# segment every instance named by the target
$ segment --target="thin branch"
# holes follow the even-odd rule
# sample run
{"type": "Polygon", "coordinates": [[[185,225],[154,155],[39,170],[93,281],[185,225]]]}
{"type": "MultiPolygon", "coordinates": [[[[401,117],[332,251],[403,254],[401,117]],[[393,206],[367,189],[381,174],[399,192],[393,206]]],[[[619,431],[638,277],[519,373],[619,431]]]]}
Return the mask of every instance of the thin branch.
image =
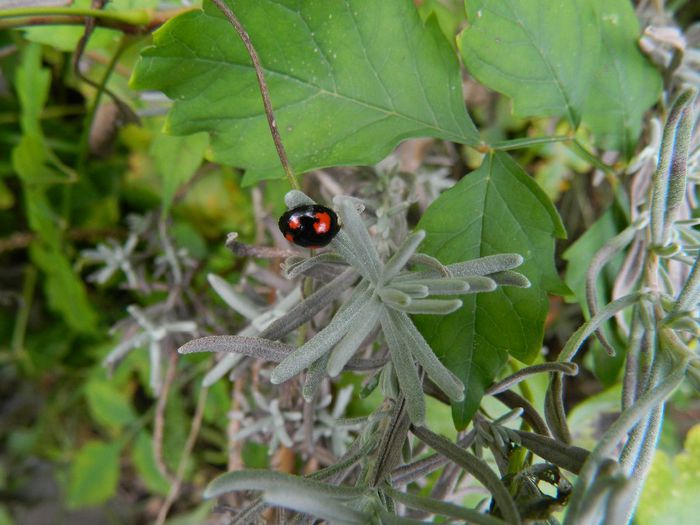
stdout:
{"type": "Polygon", "coordinates": [[[553,372],[559,372],[568,375],[576,375],[578,372],[578,366],[574,363],[564,362],[566,363],[555,362],[551,362],[530,366],[522,369],[515,373],[492,385],[486,390],[485,395],[494,395],[505,391],[525,380],[530,376],[540,373],[553,372]]]}
{"type": "Polygon", "coordinates": [[[172,484],[176,481],[173,474],[169,472],[163,458],[163,446],[164,428],[165,412],[169,391],[175,379],[178,354],[174,351],[171,355],[166,372],[162,389],[158,398],[154,423],[153,444],[153,450],[157,468],[162,475],[172,484]]]}
{"type": "Polygon", "coordinates": [[[279,133],[274,115],[269,93],[269,90],[265,80],[260,60],[248,34],[229,6],[224,3],[223,0],[211,0],[223,14],[233,27],[243,42],[253,64],[262,98],[265,112],[272,137],[281,163],[291,187],[300,191],[300,186],[295,176],[289,161],[279,133]]]}
{"type": "Polygon", "coordinates": [[[163,524],[171,507],[178,495],[183,481],[187,464],[193,449],[200,430],[206,404],[208,389],[202,387],[188,437],[178,464],[176,475],[166,499],[160,508],[155,524],[159,525],[163,524]]]}

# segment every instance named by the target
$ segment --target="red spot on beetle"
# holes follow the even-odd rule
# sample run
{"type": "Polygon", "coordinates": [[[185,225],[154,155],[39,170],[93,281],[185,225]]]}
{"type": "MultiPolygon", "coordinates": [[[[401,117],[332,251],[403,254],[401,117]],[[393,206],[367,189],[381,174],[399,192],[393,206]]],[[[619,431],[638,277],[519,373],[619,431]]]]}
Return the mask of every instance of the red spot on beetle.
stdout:
{"type": "Polygon", "coordinates": [[[329,231],[331,226],[331,220],[330,215],[326,212],[319,212],[315,214],[317,221],[313,224],[314,229],[317,234],[321,234],[325,233],[329,231]]]}
{"type": "Polygon", "coordinates": [[[293,242],[294,241],[294,237],[291,233],[287,233],[285,236],[285,237],[289,242],[293,242]]]}
{"type": "Polygon", "coordinates": [[[300,228],[301,224],[299,217],[293,216],[289,219],[288,224],[289,228],[293,229],[295,230],[300,228]]]}

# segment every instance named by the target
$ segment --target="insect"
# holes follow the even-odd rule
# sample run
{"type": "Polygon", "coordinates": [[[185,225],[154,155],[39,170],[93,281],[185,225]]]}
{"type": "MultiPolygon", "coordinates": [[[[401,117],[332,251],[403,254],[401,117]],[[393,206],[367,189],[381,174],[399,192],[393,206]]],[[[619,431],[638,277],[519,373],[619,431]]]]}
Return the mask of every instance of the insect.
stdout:
{"type": "Polygon", "coordinates": [[[278,221],[279,228],[287,240],[300,246],[313,248],[326,246],[340,230],[337,214],[330,208],[320,205],[301,205],[285,212],[278,221]]]}

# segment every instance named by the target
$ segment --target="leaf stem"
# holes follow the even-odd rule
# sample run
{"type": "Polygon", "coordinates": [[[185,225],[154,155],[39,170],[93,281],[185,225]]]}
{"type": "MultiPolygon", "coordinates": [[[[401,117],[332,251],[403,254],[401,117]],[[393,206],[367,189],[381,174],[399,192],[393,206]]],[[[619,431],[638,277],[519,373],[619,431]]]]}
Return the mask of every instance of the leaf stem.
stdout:
{"type": "Polygon", "coordinates": [[[27,265],[25,273],[20,306],[16,316],[12,335],[11,346],[12,352],[15,358],[28,365],[29,369],[33,366],[32,362],[24,348],[24,342],[37,280],[37,270],[35,266],[31,265],[27,265]]]}
{"type": "Polygon", "coordinates": [[[490,144],[490,148],[494,150],[506,151],[531,147],[536,145],[571,141],[572,137],[565,135],[555,135],[557,136],[539,137],[530,137],[500,141],[490,144]]]}
{"type": "Polygon", "coordinates": [[[279,133],[270,98],[268,86],[267,87],[259,57],[247,32],[229,6],[225,4],[223,0],[211,0],[224,15],[233,27],[243,42],[253,64],[262,98],[265,112],[272,137],[281,163],[291,187],[297,190],[301,189],[288,159],[281,137],[279,133]]]}
{"type": "Polygon", "coordinates": [[[601,170],[609,177],[613,178],[616,176],[614,168],[605,163],[592,153],[577,139],[573,139],[570,144],[571,150],[583,160],[587,162],[596,168],[601,170]]]}

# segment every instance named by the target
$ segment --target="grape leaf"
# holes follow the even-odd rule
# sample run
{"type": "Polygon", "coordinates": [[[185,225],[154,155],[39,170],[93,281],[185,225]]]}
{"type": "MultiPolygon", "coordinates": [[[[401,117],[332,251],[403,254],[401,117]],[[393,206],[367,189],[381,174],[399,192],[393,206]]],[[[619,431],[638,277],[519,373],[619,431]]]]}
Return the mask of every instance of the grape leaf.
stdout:
{"type": "MultiPolygon", "coordinates": [[[[432,136],[472,145],[479,141],[478,134],[464,107],[459,66],[434,17],[422,22],[411,0],[322,0],[241,0],[229,3],[249,33],[262,62],[281,135],[293,167],[299,172],[332,165],[372,164],[385,156],[403,139],[420,136],[432,136]]],[[[154,46],[144,50],[131,81],[133,88],[161,90],[175,102],[166,122],[166,131],[177,136],[206,130],[210,134],[213,160],[247,169],[245,183],[283,175],[271,137],[251,63],[238,36],[211,2],[204,2],[204,10],[186,13],[172,19],[154,34],[154,46]]]]}
{"type": "Polygon", "coordinates": [[[530,289],[500,288],[494,292],[463,296],[464,305],[458,311],[446,316],[416,316],[416,323],[435,353],[447,367],[464,381],[466,388],[465,401],[453,404],[453,417],[458,428],[465,428],[477,408],[482,396],[510,355],[524,362],[530,362],[540,353],[548,307],[547,291],[562,294],[567,289],[559,279],[554,266],[554,237],[565,238],[565,231],[556,210],[545,194],[520,166],[504,153],[496,153],[486,157],[481,167],[463,178],[452,188],[444,193],[427,209],[418,226],[427,232],[421,251],[436,257],[445,264],[499,253],[516,252],[524,256],[524,262],[518,269],[533,283],[530,289]]]}
{"type": "Polygon", "coordinates": [[[592,2],[601,30],[602,48],[600,56],[600,66],[594,77],[583,113],[583,122],[596,136],[597,146],[621,152],[629,159],[633,154],[641,131],[643,115],[658,98],[662,87],[661,75],[640,50],[637,43],[640,35],[639,23],[633,8],[629,0],[598,0],[592,2]]]}
{"type": "Polygon", "coordinates": [[[470,72],[479,82],[512,98],[514,113],[519,117],[540,116],[564,116],[574,128],[578,126],[594,74],[599,65],[600,35],[590,0],[568,0],[564,2],[553,2],[549,0],[471,0],[465,3],[469,24],[458,37],[458,44],[464,62],[470,72]]]}

